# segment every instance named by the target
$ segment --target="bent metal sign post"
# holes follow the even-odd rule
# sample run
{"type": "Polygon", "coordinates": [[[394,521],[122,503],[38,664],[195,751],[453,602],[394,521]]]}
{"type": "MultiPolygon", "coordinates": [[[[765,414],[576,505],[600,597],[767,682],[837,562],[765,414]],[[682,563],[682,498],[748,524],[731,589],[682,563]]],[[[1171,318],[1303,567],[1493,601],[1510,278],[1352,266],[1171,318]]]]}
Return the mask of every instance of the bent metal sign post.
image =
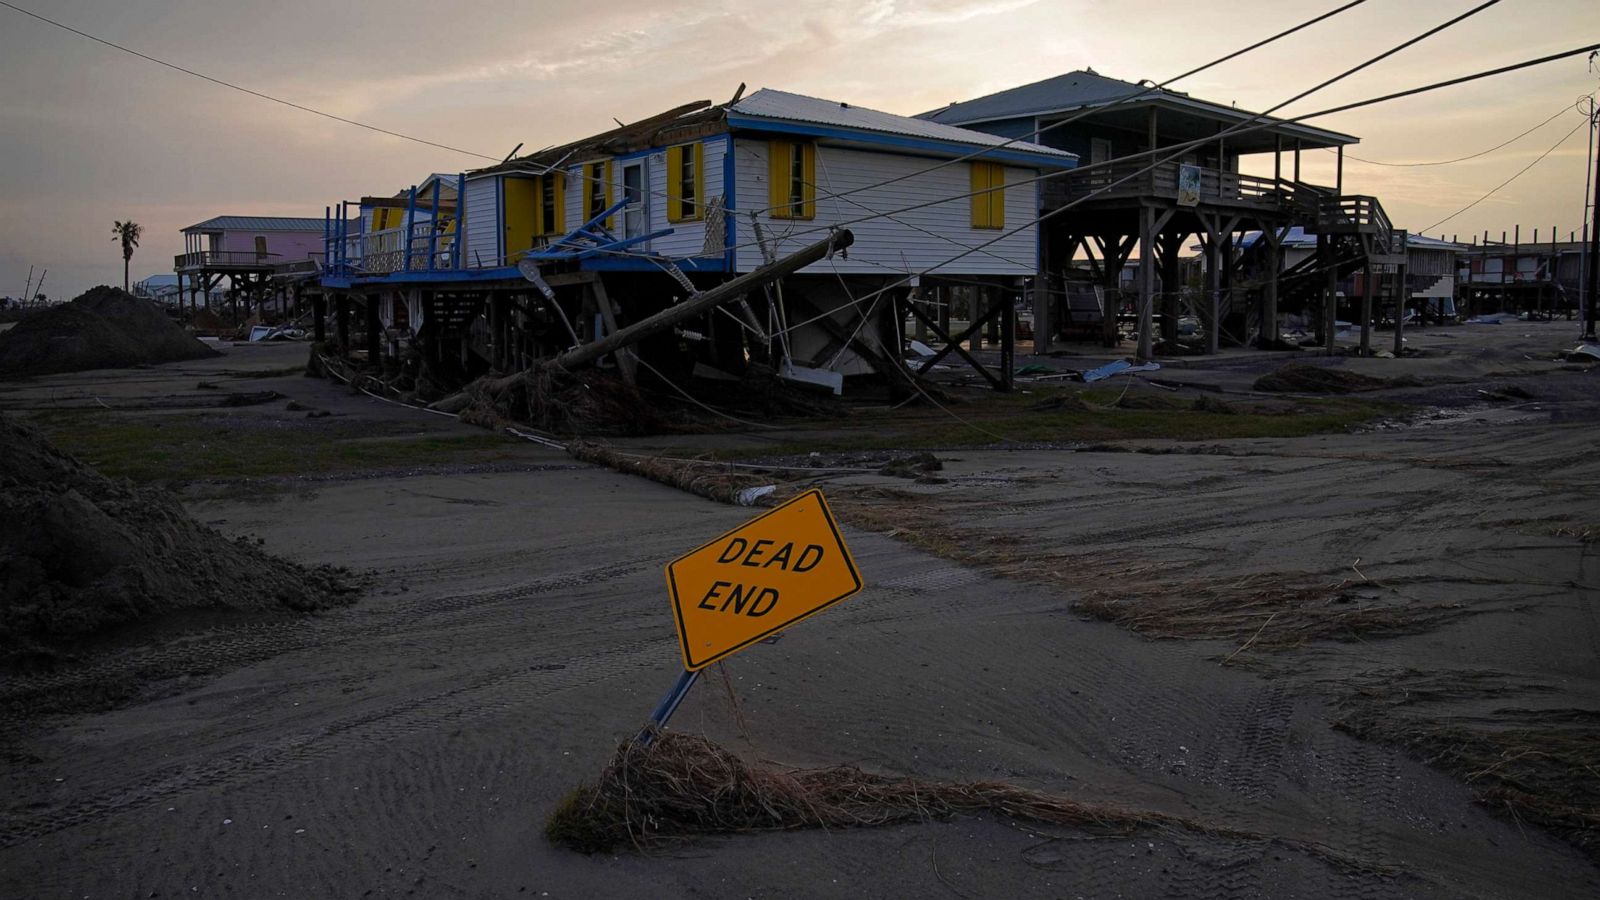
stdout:
{"type": "Polygon", "coordinates": [[[821,491],[811,489],[675,560],[665,570],[685,671],[651,717],[657,727],[664,725],[702,669],[858,593],[864,585],[821,491]]]}

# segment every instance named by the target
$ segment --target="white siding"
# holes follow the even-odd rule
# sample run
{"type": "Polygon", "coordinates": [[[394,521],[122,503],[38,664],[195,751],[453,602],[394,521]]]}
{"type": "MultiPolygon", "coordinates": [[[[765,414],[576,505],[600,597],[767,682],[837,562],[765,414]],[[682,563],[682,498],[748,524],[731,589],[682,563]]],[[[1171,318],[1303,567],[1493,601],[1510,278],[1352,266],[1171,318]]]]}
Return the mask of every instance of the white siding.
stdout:
{"type": "Polygon", "coordinates": [[[468,179],[465,192],[466,196],[462,208],[466,240],[463,267],[470,269],[498,267],[500,229],[498,200],[499,180],[496,176],[468,179]]]}
{"type": "MultiPolygon", "coordinates": [[[[926,172],[940,160],[925,157],[818,145],[816,166],[817,190],[816,217],[812,220],[775,219],[763,212],[760,216],[763,232],[781,256],[821,239],[830,224],[846,223],[856,239],[845,258],[810,265],[802,272],[889,275],[922,272],[972,248],[1006,234],[993,244],[933,271],[940,275],[1033,275],[1036,269],[1036,228],[1031,225],[1006,235],[1037,216],[1035,170],[1016,167],[1006,167],[1006,229],[972,229],[969,166],[962,162],[926,172]],[[854,223],[850,220],[950,197],[954,199],[887,217],[854,223]],[[826,195],[859,188],[867,189],[836,199],[826,195]],[[891,184],[868,187],[913,172],[912,177],[891,184]]],[[[747,211],[768,206],[767,141],[755,139],[735,140],[738,270],[746,273],[762,264],[747,211]]]]}
{"type": "MultiPolygon", "coordinates": [[[[611,194],[613,202],[622,199],[623,167],[644,162],[646,169],[645,198],[649,214],[648,233],[672,228],[674,233],[652,241],[642,247],[636,245],[629,250],[644,249],[654,253],[675,258],[701,256],[705,238],[703,221],[668,223],[667,216],[666,148],[657,148],[642,156],[613,159],[611,194]]],[[[585,173],[594,159],[585,164],[568,168],[567,215],[568,229],[576,228],[587,221],[584,203],[591,184],[585,173]]],[[[704,189],[707,198],[721,196],[724,186],[725,137],[717,136],[704,141],[704,189]]],[[[612,232],[621,237],[620,212],[612,232]]]]}

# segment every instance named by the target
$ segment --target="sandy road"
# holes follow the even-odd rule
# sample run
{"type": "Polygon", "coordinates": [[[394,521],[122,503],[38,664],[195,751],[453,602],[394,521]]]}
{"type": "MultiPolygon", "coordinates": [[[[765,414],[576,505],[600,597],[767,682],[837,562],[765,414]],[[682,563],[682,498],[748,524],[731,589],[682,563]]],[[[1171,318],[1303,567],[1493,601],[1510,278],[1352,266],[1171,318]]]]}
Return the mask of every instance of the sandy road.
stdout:
{"type": "MultiPolygon", "coordinates": [[[[878,771],[960,780],[997,778],[1084,798],[1177,812],[1328,848],[1316,855],[1278,845],[1156,832],[1111,840],[983,818],[875,830],[759,835],[696,843],[672,854],[581,857],[550,847],[539,825],[563,792],[596,771],[616,741],[635,729],[676,670],[660,565],[750,514],[549,454],[520,471],[325,481],[308,494],[195,504],[196,516],[303,562],[359,560],[377,571],[372,592],[359,606],[313,619],[204,629],[105,659],[110,672],[170,672],[182,658],[224,673],[170,684],[166,697],[116,711],[9,727],[0,805],[0,897],[704,896],[909,897],[1593,897],[1600,889],[1594,865],[1545,833],[1487,816],[1461,784],[1383,747],[1332,731],[1329,695],[1273,665],[1256,672],[1218,666],[1216,642],[1155,642],[1070,614],[1062,592],[958,567],[881,535],[846,530],[868,588],[854,599],[727,666],[749,731],[741,734],[719,678],[704,679],[673,722],[754,756],[801,765],[852,763],[878,771]]],[[[1020,536],[1202,565],[1230,551],[1249,565],[1273,565],[1271,542],[1299,525],[1300,567],[1320,572],[1373,552],[1399,561],[1487,548],[1450,545],[1456,523],[1517,502],[1536,508],[1555,493],[1544,468],[1510,480],[1477,511],[1455,468],[1385,461],[1442,454],[1407,432],[1372,460],[1373,440],[1338,438],[1257,444],[1207,456],[1030,457],[955,453],[952,485],[993,506],[980,521],[1020,536]],[[1273,519],[1271,497],[1317,505],[1273,519]],[[1425,494],[1452,492],[1454,506],[1419,504],[1425,494]]],[[[1381,668],[1414,651],[1441,659],[1505,653],[1489,663],[1564,673],[1581,703],[1595,676],[1591,644],[1531,656],[1542,641],[1581,631],[1592,595],[1551,598],[1552,618],[1522,610],[1468,618],[1410,639],[1312,648],[1356,672],[1381,668]]],[[[1577,560],[1574,577],[1596,584],[1593,560],[1554,540],[1520,537],[1508,556],[1533,575],[1577,560]]],[[[317,405],[377,418],[426,416],[347,396],[320,382],[287,379],[278,390],[317,405]]],[[[1511,454],[1518,434],[1458,437],[1455,453],[1511,454]]]]}

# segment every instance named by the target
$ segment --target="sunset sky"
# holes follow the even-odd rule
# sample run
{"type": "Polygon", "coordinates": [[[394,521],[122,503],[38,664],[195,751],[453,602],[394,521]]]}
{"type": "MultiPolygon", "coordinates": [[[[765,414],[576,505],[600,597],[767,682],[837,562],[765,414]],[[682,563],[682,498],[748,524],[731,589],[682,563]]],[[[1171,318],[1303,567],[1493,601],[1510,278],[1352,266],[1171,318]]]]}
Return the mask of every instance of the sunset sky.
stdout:
{"type": "MultiPolygon", "coordinates": [[[[329,4],[326,0],[11,0],[18,5],[153,56],[307,106],[499,158],[521,142],[528,151],[571,140],[693,100],[725,101],[742,81],[909,114],[1085,67],[1113,77],[1159,81],[1337,5],[1336,0],[1183,4],[1119,0],[859,0],[847,3],[707,2],[575,4],[517,0],[329,4]]],[[[110,232],[112,220],[133,218],[147,235],[133,262],[134,278],[171,270],[182,227],[219,214],[321,216],[327,203],[401,190],[433,171],[454,172],[486,164],[481,159],[379,135],[205,83],[0,7],[0,182],[8,214],[0,220],[0,295],[20,295],[30,265],[50,269],[47,294],[70,297],[97,283],[121,283],[121,258],[110,232]]],[[[1600,77],[1579,57],[1487,81],[1319,120],[1314,124],[1361,136],[1353,155],[1386,162],[1434,161],[1476,153],[1567,110],[1531,135],[1482,158],[1443,167],[1395,168],[1348,162],[1346,191],[1377,194],[1399,226],[1422,229],[1477,199],[1573,132],[1548,157],[1496,196],[1430,232],[1466,236],[1521,225],[1525,239],[1581,229],[1588,134],[1574,103],[1600,86],[1600,77]]],[[[1594,0],[1505,0],[1500,5],[1286,110],[1303,112],[1600,41],[1600,13],[1594,0]]],[[[1173,86],[1200,97],[1260,111],[1473,5],[1465,0],[1373,0],[1329,22],[1173,86]]],[[[1307,166],[1306,180],[1332,183],[1331,153],[1307,166]]]]}

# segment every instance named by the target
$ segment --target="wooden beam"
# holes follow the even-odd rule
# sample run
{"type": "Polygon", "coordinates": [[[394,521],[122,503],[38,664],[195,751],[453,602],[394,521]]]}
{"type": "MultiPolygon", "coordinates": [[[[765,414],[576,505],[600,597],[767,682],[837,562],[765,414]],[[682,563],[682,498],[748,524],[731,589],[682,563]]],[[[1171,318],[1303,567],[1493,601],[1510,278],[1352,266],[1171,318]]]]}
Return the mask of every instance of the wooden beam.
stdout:
{"type": "MultiPolygon", "coordinates": [[[[388,198],[372,197],[362,197],[359,202],[362,206],[374,208],[395,209],[405,209],[412,208],[409,199],[405,197],[392,197],[388,198]]],[[[437,205],[440,212],[454,212],[457,207],[456,201],[440,201],[437,205]]],[[[418,199],[413,209],[421,211],[432,211],[434,205],[431,201],[418,199]]]]}
{"type": "MultiPolygon", "coordinates": [[[[589,289],[593,294],[593,299],[598,309],[608,336],[619,331],[611,301],[600,278],[594,278],[589,284],[589,289]]],[[[625,382],[631,385],[635,383],[636,358],[630,349],[617,353],[615,357],[619,370],[625,382]]]]}
{"type": "Polygon", "coordinates": [[[850,230],[842,229],[821,240],[785,258],[742,275],[596,341],[572,349],[556,357],[553,362],[558,367],[570,369],[587,365],[599,358],[645,339],[742,297],[754,289],[787,276],[835,251],[848,248],[855,238],[850,230]]]}
{"type": "Polygon", "coordinates": [[[963,344],[971,335],[981,328],[995,315],[1001,311],[1000,306],[996,305],[980,316],[976,317],[960,335],[952,337],[949,333],[927,318],[925,314],[913,307],[912,314],[927,323],[936,336],[945,341],[945,346],[933,356],[923,362],[917,372],[918,376],[925,375],[936,364],[953,351],[962,358],[997,390],[1007,390],[1006,385],[968,352],[963,344]]]}

